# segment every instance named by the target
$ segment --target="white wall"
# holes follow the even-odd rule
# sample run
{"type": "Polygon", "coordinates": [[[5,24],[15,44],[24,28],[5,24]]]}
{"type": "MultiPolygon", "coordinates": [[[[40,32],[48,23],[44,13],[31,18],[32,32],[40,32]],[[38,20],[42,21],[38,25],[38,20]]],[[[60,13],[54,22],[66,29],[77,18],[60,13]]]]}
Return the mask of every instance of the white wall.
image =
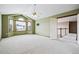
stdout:
{"type": "Polygon", "coordinates": [[[55,18],[51,18],[50,21],[50,38],[53,39],[57,39],[57,19],[55,18]]]}
{"type": "Polygon", "coordinates": [[[69,22],[58,22],[58,28],[69,28],[69,22]]]}
{"type": "Polygon", "coordinates": [[[64,22],[71,21],[72,22],[77,21],[77,15],[74,15],[72,16],[60,18],[59,17],[58,22],[64,22]]]}
{"type": "Polygon", "coordinates": [[[1,28],[2,30],[1,23],[1,14],[0,17],[0,40],[1,38],[1,28]]]}
{"type": "Polygon", "coordinates": [[[50,37],[50,39],[57,39],[57,19],[55,18],[44,18],[46,19],[37,20],[36,23],[37,25],[37,23],[41,24],[38,26],[36,25],[36,34],[37,34],[50,37]]]}
{"type": "Polygon", "coordinates": [[[77,41],[78,39],[77,43],[79,44],[79,13],[77,16],[77,41]]]}
{"type": "Polygon", "coordinates": [[[35,31],[36,29],[36,34],[43,35],[44,36],[48,36],[49,38],[50,34],[50,20],[48,18],[44,18],[46,19],[36,20],[36,24],[39,23],[39,26],[36,25],[35,29],[36,27],[35,31]]]}

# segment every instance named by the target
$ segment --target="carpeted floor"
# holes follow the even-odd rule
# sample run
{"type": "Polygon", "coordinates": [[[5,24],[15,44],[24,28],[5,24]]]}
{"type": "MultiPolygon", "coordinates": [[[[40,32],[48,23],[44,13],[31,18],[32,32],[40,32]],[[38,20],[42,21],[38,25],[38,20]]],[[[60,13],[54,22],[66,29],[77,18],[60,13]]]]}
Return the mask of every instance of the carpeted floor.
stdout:
{"type": "Polygon", "coordinates": [[[0,43],[0,54],[78,54],[79,52],[79,46],[77,44],[64,41],[58,39],[52,40],[50,38],[37,35],[19,35],[21,36],[16,36],[3,39],[2,40],[0,43]]]}

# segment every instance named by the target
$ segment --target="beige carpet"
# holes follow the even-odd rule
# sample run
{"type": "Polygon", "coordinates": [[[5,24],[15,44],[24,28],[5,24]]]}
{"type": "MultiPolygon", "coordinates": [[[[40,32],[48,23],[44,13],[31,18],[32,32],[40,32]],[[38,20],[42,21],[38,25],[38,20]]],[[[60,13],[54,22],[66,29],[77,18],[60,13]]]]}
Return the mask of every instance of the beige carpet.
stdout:
{"type": "Polygon", "coordinates": [[[2,40],[0,43],[0,54],[66,54],[79,53],[79,46],[77,44],[73,43],[66,42],[58,39],[54,40],[50,40],[50,38],[37,35],[19,35],[21,36],[16,36],[3,39],[2,40]]]}

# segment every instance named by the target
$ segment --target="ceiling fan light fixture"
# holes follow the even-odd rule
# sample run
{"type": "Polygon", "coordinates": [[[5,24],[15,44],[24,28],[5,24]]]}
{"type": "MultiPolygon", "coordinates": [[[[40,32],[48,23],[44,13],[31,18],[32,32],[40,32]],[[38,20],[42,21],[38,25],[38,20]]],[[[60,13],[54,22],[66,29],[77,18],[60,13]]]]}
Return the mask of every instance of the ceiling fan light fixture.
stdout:
{"type": "Polygon", "coordinates": [[[33,5],[34,7],[32,15],[35,19],[37,17],[36,6],[36,4],[33,5]]]}
{"type": "Polygon", "coordinates": [[[33,12],[33,16],[37,15],[37,13],[35,12],[33,12]]]}

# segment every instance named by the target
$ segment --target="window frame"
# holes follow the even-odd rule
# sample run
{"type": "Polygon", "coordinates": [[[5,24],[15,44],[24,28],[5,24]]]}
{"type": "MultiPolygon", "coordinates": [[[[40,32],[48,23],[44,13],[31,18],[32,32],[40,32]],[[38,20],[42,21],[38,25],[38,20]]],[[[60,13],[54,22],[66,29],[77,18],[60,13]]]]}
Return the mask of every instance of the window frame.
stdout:
{"type": "MultiPolygon", "coordinates": [[[[16,31],[18,32],[22,32],[27,31],[27,24],[26,25],[26,29],[21,31],[18,31],[16,27],[15,28],[16,31]]],[[[15,27],[16,25],[16,21],[23,22],[27,23],[26,22],[27,21],[15,20],[15,27]]]]}
{"type": "Polygon", "coordinates": [[[27,31],[32,31],[32,25],[32,21],[27,21],[27,31]],[[31,24],[31,30],[28,30],[28,22],[30,22],[31,24]]]}

